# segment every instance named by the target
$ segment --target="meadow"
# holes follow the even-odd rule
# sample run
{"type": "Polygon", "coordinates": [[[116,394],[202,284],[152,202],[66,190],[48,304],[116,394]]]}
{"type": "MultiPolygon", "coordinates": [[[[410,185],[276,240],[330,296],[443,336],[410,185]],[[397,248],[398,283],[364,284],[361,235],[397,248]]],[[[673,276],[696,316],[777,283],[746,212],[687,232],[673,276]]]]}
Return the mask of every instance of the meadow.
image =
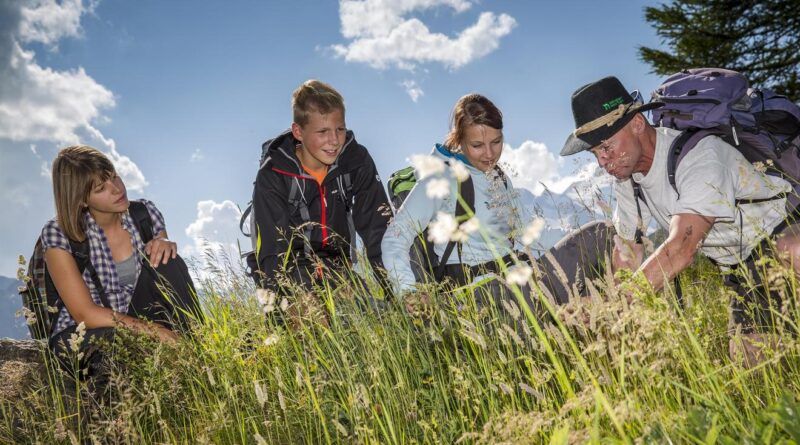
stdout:
{"type": "MultiPolygon", "coordinates": [[[[800,316],[794,297],[774,309],[781,342],[759,365],[748,369],[728,356],[728,295],[715,268],[703,260],[682,274],[684,307],[679,306],[672,290],[656,293],[630,279],[624,286],[609,285],[610,276],[589,284],[590,296],[557,308],[532,280],[539,309],[528,308],[517,287],[510,284],[508,297],[497,305],[475,306],[477,288],[430,287],[424,290],[434,297],[431,305],[416,305],[411,313],[402,305],[386,301],[377,310],[364,301],[367,295],[382,301],[383,292],[378,285],[343,277],[312,296],[298,291],[291,301],[259,301],[251,280],[224,260],[196,284],[204,297],[205,320],[173,347],[130,336],[122,337],[112,384],[113,400],[99,406],[88,398],[86,385],[70,386],[49,364],[47,377],[22,397],[0,401],[0,443],[97,443],[276,444],[299,443],[477,443],[606,443],[800,443],[800,343],[793,334],[800,316]],[[634,295],[631,303],[620,295],[634,295]]],[[[767,268],[771,287],[794,296],[794,276],[774,264],[767,268]]]]}

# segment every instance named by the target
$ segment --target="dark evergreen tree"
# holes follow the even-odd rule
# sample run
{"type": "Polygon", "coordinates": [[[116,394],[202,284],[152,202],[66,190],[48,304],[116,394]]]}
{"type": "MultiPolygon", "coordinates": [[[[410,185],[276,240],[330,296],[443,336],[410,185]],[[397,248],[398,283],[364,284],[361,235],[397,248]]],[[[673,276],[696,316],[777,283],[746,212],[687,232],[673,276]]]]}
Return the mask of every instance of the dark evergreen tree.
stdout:
{"type": "Polygon", "coordinates": [[[651,65],[655,74],[668,75],[686,68],[699,67],[719,67],[731,69],[745,73],[754,85],[770,87],[796,100],[800,100],[800,0],[675,0],[659,6],[645,8],[645,18],[656,30],[667,50],[639,47],[639,56],[641,60],[651,65]]]}

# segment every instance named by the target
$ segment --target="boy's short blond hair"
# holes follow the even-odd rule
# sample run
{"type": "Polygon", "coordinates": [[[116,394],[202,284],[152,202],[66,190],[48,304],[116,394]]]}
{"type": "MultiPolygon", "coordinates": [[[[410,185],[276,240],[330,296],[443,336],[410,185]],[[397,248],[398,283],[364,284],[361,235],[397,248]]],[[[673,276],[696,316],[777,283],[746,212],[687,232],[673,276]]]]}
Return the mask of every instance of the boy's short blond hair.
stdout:
{"type": "Polygon", "coordinates": [[[311,79],[306,81],[295,90],[292,95],[292,104],[293,118],[294,122],[301,126],[307,125],[309,118],[309,113],[316,111],[322,114],[327,114],[335,110],[340,110],[344,116],[345,111],[344,100],[340,93],[328,84],[315,79],[311,79]]]}

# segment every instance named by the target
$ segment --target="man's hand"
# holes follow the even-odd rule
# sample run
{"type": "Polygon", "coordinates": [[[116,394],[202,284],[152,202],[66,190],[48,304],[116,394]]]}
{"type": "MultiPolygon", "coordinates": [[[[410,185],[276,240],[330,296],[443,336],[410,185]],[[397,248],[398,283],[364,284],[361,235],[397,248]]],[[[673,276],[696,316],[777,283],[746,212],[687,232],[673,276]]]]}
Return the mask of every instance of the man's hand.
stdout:
{"type": "Polygon", "coordinates": [[[612,254],[612,271],[616,273],[619,270],[626,269],[632,272],[637,270],[642,263],[644,255],[644,244],[638,244],[631,240],[626,240],[615,234],[613,239],[614,241],[614,246],[612,254]]]}

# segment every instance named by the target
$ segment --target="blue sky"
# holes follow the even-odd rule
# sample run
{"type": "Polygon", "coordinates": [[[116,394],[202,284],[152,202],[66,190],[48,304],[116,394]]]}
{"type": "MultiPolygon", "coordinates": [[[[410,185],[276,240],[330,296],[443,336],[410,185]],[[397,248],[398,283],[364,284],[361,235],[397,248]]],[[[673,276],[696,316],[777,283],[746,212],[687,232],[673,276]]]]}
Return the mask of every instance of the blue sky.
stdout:
{"type": "Polygon", "coordinates": [[[395,1],[160,1],[0,0],[0,207],[0,276],[15,274],[17,254],[28,255],[43,224],[54,214],[48,167],[58,148],[80,141],[112,154],[135,197],[146,196],[163,209],[170,234],[185,255],[198,254],[201,237],[225,245],[235,243],[238,230],[237,205],[244,207],[249,199],[261,143],[290,125],[290,92],[305,79],[318,78],[335,86],[346,98],[347,124],[370,151],[383,178],[404,165],[411,154],[425,152],[446,134],[450,110],[460,95],[475,91],[490,97],[504,112],[508,158],[521,174],[514,183],[540,194],[540,180],[559,190],[592,160],[586,155],[559,161],[557,153],[573,126],[569,97],[578,86],[609,74],[617,75],[629,89],[653,90],[659,82],[637,58],[638,45],[659,46],[658,38],[643,19],[643,7],[654,2],[413,0],[395,1]]]}

